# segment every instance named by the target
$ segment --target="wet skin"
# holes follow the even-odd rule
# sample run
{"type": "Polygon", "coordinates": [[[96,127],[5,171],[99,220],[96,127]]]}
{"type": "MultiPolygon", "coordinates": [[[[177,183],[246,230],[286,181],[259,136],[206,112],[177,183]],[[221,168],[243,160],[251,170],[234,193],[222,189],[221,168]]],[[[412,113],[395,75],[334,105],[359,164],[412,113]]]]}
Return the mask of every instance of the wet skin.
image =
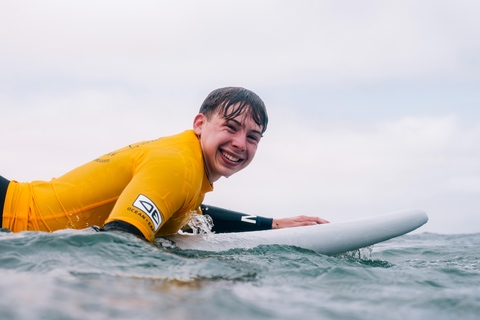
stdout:
{"type": "Polygon", "coordinates": [[[216,181],[221,177],[228,177],[248,166],[254,157],[262,135],[262,127],[257,124],[247,113],[242,114],[232,119],[228,120],[217,112],[208,119],[204,114],[198,114],[194,120],[194,130],[201,144],[208,179],[211,184],[216,181]]]}

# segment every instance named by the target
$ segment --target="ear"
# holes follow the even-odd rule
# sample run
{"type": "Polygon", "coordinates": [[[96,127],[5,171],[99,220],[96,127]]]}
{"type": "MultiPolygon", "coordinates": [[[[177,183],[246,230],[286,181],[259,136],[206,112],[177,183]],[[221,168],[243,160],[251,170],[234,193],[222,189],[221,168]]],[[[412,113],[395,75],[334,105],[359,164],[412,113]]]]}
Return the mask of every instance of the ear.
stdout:
{"type": "Polygon", "coordinates": [[[200,113],[194,118],[193,127],[194,131],[197,136],[201,136],[202,131],[203,127],[207,121],[206,117],[204,114],[200,113]]]}

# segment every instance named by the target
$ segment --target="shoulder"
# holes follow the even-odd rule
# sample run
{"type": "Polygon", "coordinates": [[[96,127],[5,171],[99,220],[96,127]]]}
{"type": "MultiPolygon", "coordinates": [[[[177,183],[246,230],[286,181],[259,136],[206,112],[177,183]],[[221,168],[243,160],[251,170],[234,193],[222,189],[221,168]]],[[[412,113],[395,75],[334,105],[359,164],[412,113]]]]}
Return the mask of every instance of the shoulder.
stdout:
{"type": "Polygon", "coordinates": [[[151,151],[160,153],[165,152],[170,152],[174,151],[177,153],[183,152],[196,154],[195,153],[201,152],[200,143],[193,130],[188,130],[176,135],[168,136],[153,140],[148,143],[142,143],[142,147],[143,147],[151,151]]]}
{"type": "Polygon", "coordinates": [[[138,164],[137,171],[142,170],[154,171],[158,173],[163,172],[163,174],[188,175],[188,176],[195,175],[202,176],[204,171],[203,164],[203,158],[200,144],[193,130],[188,130],[179,134],[158,139],[142,146],[145,150],[138,164]]]}
{"type": "Polygon", "coordinates": [[[165,137],[152,141],[152,143],[147,146],[145,146],[147,150],[149,160],[161,160],[162,162],[170,160],[177,162],[180,160],[198,162],[203,162],[203,158],[200,143],[192,129],[176,135],[165,137]]]}

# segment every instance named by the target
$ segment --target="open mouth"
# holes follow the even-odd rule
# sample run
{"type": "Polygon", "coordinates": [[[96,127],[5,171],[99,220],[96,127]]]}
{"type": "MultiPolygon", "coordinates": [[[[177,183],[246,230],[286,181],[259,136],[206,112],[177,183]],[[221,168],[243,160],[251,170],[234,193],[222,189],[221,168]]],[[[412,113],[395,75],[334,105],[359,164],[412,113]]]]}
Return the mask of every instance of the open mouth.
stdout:
{"type": "Polygon", "coordinates": [[[221,152],[224,157],[228,160],[232,162],[238,163],[239,162],[243,159],[236,157],[235,156],[225,152],[226,151],[223,151],[221,152]]]}

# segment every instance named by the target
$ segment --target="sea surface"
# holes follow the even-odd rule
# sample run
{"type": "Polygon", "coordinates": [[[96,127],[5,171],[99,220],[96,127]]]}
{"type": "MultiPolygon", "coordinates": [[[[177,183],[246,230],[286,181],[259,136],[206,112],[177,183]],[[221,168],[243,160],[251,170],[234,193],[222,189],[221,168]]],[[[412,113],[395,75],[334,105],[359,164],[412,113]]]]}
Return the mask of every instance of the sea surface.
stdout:
{"type": "Polygon", "coordinates": [[[208,319],[436,319],[480,319],[480,234],[446,235],[428,233],[407,235],[357,251],[335,256],[327,256],[293,246],[264,246],[220,252],[211,252],[158,247],[126,234],[68,230],[53,233],[25,232],[16,234],[0,229],[0,319],[208,319]]]}

